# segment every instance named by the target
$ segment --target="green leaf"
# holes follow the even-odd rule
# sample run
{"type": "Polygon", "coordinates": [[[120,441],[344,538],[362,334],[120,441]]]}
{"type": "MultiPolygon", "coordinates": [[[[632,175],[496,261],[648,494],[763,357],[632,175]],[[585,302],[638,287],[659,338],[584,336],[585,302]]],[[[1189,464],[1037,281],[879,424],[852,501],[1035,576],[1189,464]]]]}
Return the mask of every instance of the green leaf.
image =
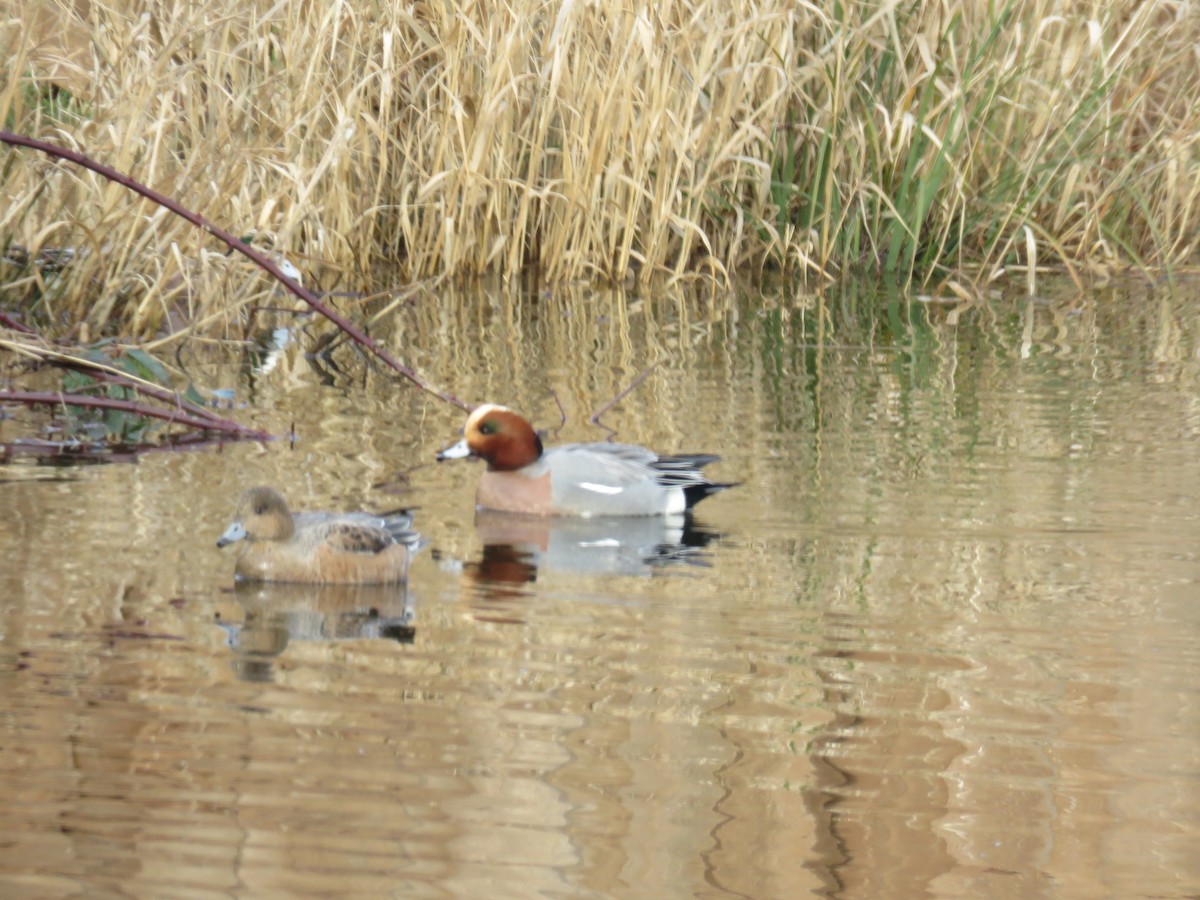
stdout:
{"type": "Polygon", "coordinates": [[[110,439],[115,438],[119,440],[126,428],[129,416],[125,411],[109,409],[104,411],[103,420],[110,439]]]}
{"type": "Polygon", "coordinates": [[[165,367],[155,357],[143,350],[131,347],[125,349],[122,367],[128,373],[160,385],[166,385],[169,380],[169,375],[165,367]]]}
{"type": "Polygon", "coordinates": [[[143,442],[147,429],[147,420],[140,418],[135,418],[125,423],[125,430],[122,436],[122,442],[126,444],[137,444],[143,442]]]}
{"type": "Polygon", "coordinates": [[[96,364],[107,367],[111,367],[113,363],[112,356],[95,347],[87,349],[84,355],[84,359],[96,364]]]}
{"type": "Polygon", "coordinates": [[[184,394],[184,398],[189,402],[202,407],[206,405],[205,399],[198,391],[190,381],[184,394]]]}
{"type": "Polygon", "coordinates": [[[93,378],[83,373],[71,370],[67,370],[63,377],[63,389],[65,393],[71,394],[78,393],[96,384],[93,378]]]}

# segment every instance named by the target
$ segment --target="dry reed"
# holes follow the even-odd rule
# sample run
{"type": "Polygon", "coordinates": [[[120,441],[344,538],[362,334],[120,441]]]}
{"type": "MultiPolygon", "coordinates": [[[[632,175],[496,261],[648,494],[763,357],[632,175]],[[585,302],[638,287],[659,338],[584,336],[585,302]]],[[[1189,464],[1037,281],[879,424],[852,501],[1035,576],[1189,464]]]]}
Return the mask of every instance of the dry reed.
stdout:
{"type": "MultiPolygon", "coordinates": [[[[1037,265],[1162,267],[1197,261],[1200,216],[1200,15],[1187,0],[967,2],[809,4],[793,0],[633,3],[452,0],[444,4],[125,0],[16,0],[16,14],[0,23],[0,111],[7,129],[78,149],[295,261],[322,285],[371,291],[381,262],[401,281],[536,272],[547,280],[727,279],[734,270],[796,269],[827,277],[863,263],[922,279],[969,270],[976,279],[1037,265]]],[[[1,302],[36,307],[46,325],[152,334],[171,317],[219,326],[270,287],[261,275],[220,254],[196,229],[112,184],[23,150],[7,152],[0,174],[0,246],[72,251],[64,268],[0,263],[1,302]]]]}

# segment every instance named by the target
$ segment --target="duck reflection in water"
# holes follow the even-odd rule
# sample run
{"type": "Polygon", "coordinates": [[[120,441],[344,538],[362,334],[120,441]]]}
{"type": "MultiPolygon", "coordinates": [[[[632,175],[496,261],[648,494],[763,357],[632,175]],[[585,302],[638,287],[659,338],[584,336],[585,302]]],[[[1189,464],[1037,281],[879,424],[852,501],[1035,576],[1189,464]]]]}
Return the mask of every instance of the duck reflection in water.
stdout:
{"type": "Polygon", "coordinates": [[[673,566],[709,566],[705,547],[721,536],[690,516],[583,518],[521,516],[479,508],[474,522],[483,547],[479,560],[463,565],[463,570],[491,600],[523,594],[522,586],[536,581],[539,570],[556,571],[588,575],[648,576],[673,566]]]}
{"type": "Polygon", "coordinates": [[[241,680],[264,682],[273,680],[273,665],[293,641],[387,640],[410,644],[415,640],[416,624],[412,596],[406,585],[312,585],[287,583],[239,582],[233,587],[238,606],[218,613],[219,622],[226,631],[229,645],[234,652],[230,665],[241,680]]]}

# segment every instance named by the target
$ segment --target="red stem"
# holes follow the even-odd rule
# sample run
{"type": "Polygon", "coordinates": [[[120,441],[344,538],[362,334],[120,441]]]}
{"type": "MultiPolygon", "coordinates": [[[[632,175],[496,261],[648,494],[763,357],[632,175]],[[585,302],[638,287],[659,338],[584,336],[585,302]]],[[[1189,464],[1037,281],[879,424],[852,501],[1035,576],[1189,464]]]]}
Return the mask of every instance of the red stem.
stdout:
{"type": "MultiPolygon", "coordinates": [[[[87,360],[72,358],[57,354],[43,360],[56,366],[85,373],[99,382],[113,384],[131,389],[150,397],[175,406],[180,409],[205,419],[223,422],[229,421],[209,410],[183,398],[175,391],[129,380],[117,373],[105,371],[87,360]]],[[[34,331],[14,322],[10,324],[4,314],[0,314],[0,321],[26,334],[37,335],[34,331]]]]}
{"type": "Polygon", "coordinates": [[[588,422],[604,428],[599,419],[643,382],[657,366],[657,363],[653,363],[639,374],[625,389],[620,392],[589,417],[588,422]]]}
{"type": "Polygon", "coordinates": [[[147,417],[160,419],[198,429],[231,433],[247,438],[265,440],[272,438],[268,432],[249,428],[228,420],[217,418],[211,419],[194,417],[178,411],[165,410],[115,398],[89,396],[51,392],[13,391],[0,391],[0,402],[18,402],[30,405],[63,405],[120,410],[147,417]]]}
{"type": "Polygon", "coordinates": [[[1,324],[11,329],[29,335],[37,334],[33,330],[18,321],[12,316],[6,313],[0,313],[0,324],[1,324]]]}
{"type": "Polygon", "coordinates": [[[36,139],[0,130],[0,141],[14,145],[28,147],[75,163],[99,174],[170,210],[223,242],[232,249],[241,253],[274,277],[287,289],[398,373],[407,378],[421,389],[465,411],[472,408],[454,395],[436,388],[411,369],[392,357],[386,350],[347,319],[325,306],[314,294],[292,280],[269,258],[226,231],[168,197],[116,170],[95,161],[77,152],[36,139]]]}
{"type": "Polygon", "coordinates": [[[116,373],[108,372],[94,367],[85,360],[63,359],[50,360],[56,365],[84,373],[100,382],[128,388],[146,396],[174,405],[179,409],[207,420],[236,424],[206,408],[185,399],[177,392],[151,385],[131,381],[116,373]]]}

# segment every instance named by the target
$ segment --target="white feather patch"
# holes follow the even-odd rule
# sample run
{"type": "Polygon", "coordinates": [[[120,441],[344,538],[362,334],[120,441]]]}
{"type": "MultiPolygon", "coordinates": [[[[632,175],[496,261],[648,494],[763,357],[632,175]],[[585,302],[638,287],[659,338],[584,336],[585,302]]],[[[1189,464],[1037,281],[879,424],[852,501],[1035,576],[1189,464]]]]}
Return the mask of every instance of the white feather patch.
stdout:
{"type": "Polygon", "coordinates": [[[617,486],[605,485],[594,483],[582,482],[578,485],[583,489],[606,495],[614,495],[623,492],[624,488],[617,486]]]}

